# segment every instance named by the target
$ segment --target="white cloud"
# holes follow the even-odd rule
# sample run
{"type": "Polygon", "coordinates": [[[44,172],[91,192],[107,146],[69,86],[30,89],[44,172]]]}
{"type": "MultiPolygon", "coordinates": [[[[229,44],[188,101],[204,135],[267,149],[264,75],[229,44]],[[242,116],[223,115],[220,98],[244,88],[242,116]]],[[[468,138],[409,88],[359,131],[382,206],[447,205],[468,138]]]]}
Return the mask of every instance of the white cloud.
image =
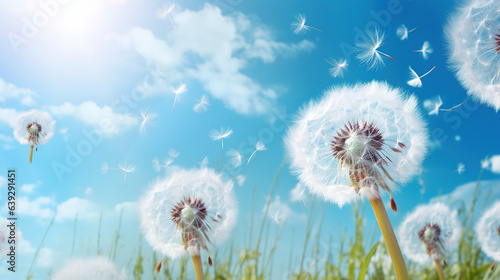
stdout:
{"type": "Polygon", "coordinates": [[[59,117],[65,117],[70,116],[83,122],[84,124],[100,130],[102,133],[108,137],[119,133],[136,125],[137,124],[137,120],[126,115],[113,112],[112,108],[108,106],[99,107],[95,102],[88,101],[76,106],[67,102],[59,106],[51,106],[48,108],[52,115],[59,117]]]}
{"type": "Polygon", "coordinates": [[[500,174],[500,155],[493,155],[489,160],[489,168],[493,173],[500,174]]]}
{"type": "MultiPolygon", "coordinates": [[[[434,203],[441,202],[456,208],[459,207],[464,206],[466,210],[468,210],[476,188],[477,182],[473,181],[459,186],[455,188],[452,192],[432,198],[429,203],[434,203]]],[[[480,181],[480,193],[477,198],[477,203],[475,207],[475,216],[479,215],[481,211],[476,210],[481,210],[489,205],[493,202],[500,200],[500,180],[491,180],[489,181],[480,181]],[[487,205],[484,205],[485,201],[487,202],[487,205]]]]}
{"type": "Polygon", "coordinates": [[[290,208],[286,202],[282,202],[279,196],[276,196],[274,201],[271,202],[269,206],[268,213],[268,217],[276,223],[281,223],[288,220],[289,218],[293,217],[293,221],[302,221],[306,218],[304,214],[299,214],[294,211],[290,208]]]}
{"type": "MultiPolygon", "coordinates": [[[[42,247],[37,258],[37,267],[41,267],[46,268],[53,266],[54,255],[54,251],[51,249],[46,247],[42,247]]],[[[20,245],[16,247],[21,251],[18,253],[24,254],[32,258],[35,253],[36,253],[36,249],[29,241],[25,239],[21,231],[17,231],[16,234],[17,243],[20,245]]]]}
{"type": "Polygon", "coordinates": [[[15,109],[7,108],[0,108],[0,122],[1,122],[11,127],[13,127],[14,123],[16,119],[19,114],[15,109]]]}
{"type": "Polygon", "coordinates": [[[244,15],[237,12],[230,15],[223,15],[219,8],[207,3],[200,11],[185,10],[171,15],[175,26],[167,35],[166,40],[159,39],[149,30],[138,27],[133,28],[126,34],[122,36],[114,36],[115,40],[125,48],[131,49],[144,58],[148,65],[157,67],[155,74],[161,81],[158,88],[152,92],[162,92],[168,84],[187,79],[197,80],[215,98],[223,101],[226,106],[242,114],[267,114],[272,107],[278,95],[272,87],[263,87],[247,75],[242,73],[250,59],[258,59],[265,63],[273,62],[279,55],[288,56],[294,55],[299,52],[312,50],[315,46],[312,42],[305,40],[295,44],[289,44],[275,41],[268,28],[264,26],[258,26],[244,15]]]}
{"type": "Polygon", "coordinates": [[[17,198],[17,214],[21,215],[34,217],[39,218],[52,218],[55,214],[53,210],[49,209],[56,204],[55,199],[48,197],[38,197],[32,200],[25,196],[21,196],[17,198]]]}
{"type": "Polygon", "coordinates": [[[66,220],[74,220],[76,215],[78,215],[78,220],[93,220],[98,218],[99,214],[97,206],[89,200],[74,197],[65,201],[57,206],[57,212],[56,221],[60,222],[66,220]]]}
{"type": "Polygon", "coordinates": [[[20,189],[21,191],[21,192],[29,194],[33,193],[34,190],[37,186],[37,184],[23,184],[20,189]]]}
{"type": "Polygon", "coordinates": [[[15,147],[14,144],[15,140],[14,137],[2,134],[0,134],[0,139],[1,147],[5,150],[9,150],[14,148],[15,147]]]}
{"type": "Polygon", "coordinates": [[[36,93],[30,89],[24,88],[20,88],[13,84],[7,82],[0,78],[0,102],[4,102],[10,99],[16,99],[20,101],[22,105],[32,106],[35,102],[33,98],[36,96],[36,93]]]}

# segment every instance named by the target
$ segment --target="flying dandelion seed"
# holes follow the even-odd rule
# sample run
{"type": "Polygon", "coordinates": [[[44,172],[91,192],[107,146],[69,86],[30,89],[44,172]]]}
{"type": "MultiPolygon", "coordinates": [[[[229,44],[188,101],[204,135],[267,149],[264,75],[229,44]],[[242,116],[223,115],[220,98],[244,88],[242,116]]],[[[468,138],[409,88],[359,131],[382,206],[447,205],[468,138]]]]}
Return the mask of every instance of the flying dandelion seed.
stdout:
{"type": "Polygon", "coordinates": [[[380,194],[381,189],[389,192],[392,210],[396,211],[397,207],[392,195],[392,190],[397,188],[397,183],[402,184],[421,172],[421,164],[426,153],[428,140],[426,125],[417,109],[417,100],[415,96],[405,98],[402,91],[389,87],[386,83],[373,82],[366,84],[359,84],[354,86],[336,87],[328,91],[320,101],[312,101],[301,110],[285,137],[285,143],[291,163],[292,170],[303,184],[307,186],[312,195],[321,197],[341,206],[362,196],[369,198],[387,244],[398,277],[407,277],[406,267],[385,210],[380,194]]]}
{"type": "Polygon", "coordinates": [[[409,65],[410,75],[410,80],[406,83],[409,85],[413,87],[422,87],[422,84],[421,79],[430,73],[435,69],[435,66],[432,68],[427,72],[421,76],[419,76],[409,65]]]}
{"type": "Polygon", "coordinates": [[[168,18],[173,28],[174,27],[175,29],[175,26],[170,16],[171,12],[174,10],[175,6],[175,4],[174,3],[170,3],[168,6],[164,6],[160,9],[157,12],[157,17],[160,18],[165,19],[163,18],[168,18]]]}
{"type": "Polygon", "coordinates": [[[174,161],[179,155],[179,151],[178,153],[175,149],[170,149],[168,153],[170,155],[165,159],[164,159],[162,163],[160,163],[158,157],[155,157],[153,160],[153,168],[156,172],[160,172],[161,168],[165,168],[171,165],[174,161]]]}
{"type": "Polygon", "coordinates": [[[406,217],[399,228],[399,239],[404,253],[410,259],[421,264],[425,264],[432,260],[435,263],[442,280],[442,262],[446,263],[444,260],[446,251],[452,251],[457,247],[461,232],[461,227],[457,217],[457,212],[452,210],[444,204],[440,203],[418,206],[415,210],[406,217]]]}
{"type": "Polygon", "coordinates": [[[223,154],[224,152],[224,139],[230,137],[233,133],[232,128],[231,130],[228,126],[224,131],[224,128],[221,127],[220,131],[215,130],[211,130],[209,134],[209,137],[214,141],[216,141],[221,140],[222,150],[223,154]]]}
{"type": "Polygon", "coordinates": [[[124,187],[126,187],[126,177],[127,173],[130,173],[135,171],[135,166],[133,165],[126,165],[126,163],[120,163],[118,166],[120,170],[122,170],[124,173],[124,187]]]}
{"type": "Polygon", "coordinates": [[[440,108],[443,104],[441,99],[439,95],[438,96],[432,99],[425,100],[423,103],[424,108],[428,111],[428,115],[438,115],[440,110],[440,108]]]}
{"type": "Polygon", "coordinates": [[[466,90],[468,94],[483,103],[494,108],[497,113],[500,108],[500,12],[500,1],[471,0],[465,5],[459,8],[450,18],[445,29],[449,50],[449,61],[452,67],[455,71],[456,76],[466,90]]]}
{"type": "Polygon", "coordinates": [[[385,66],[384,59],[383,61],[382,55],[396,61],[396,59],[389,55],[380,51],[379,49],[383,44],[384,39],[385,41],[385,34],[377,29],[369,30],[364,34],[363,34],[361,42],[356,43],[356,47],[358,48],[358,54],[356,57],[362,64],[367,66],[368,70],[375,69],[375,70],[382,66],[385,66]]]}
{"type": "Polygon", "coordinates": [[[258,151],[265,151],[267,149],[264,144],[260,141],[259,140],[256,144],[255,151],[252,153],[247,162],[247,166],[248,165],[250,161],[256,153],[258,151]]]}
{"type": "Polygon", "coordinates": [[[466,100],[464,101],[463,102],[448,109],[439,109],[442,111],[446,111],[450,112],[455,111],[456,108],[461,106],[462,105],[466,102],[466,100]]]}
{"type": "Polygon", "coordinates": [[[339,77],[337,76],[343,77],[344,71],[348,70],[347,69],[348,64],[346,59],[342,59],[338,60],[333,59],[329,60],[325,59],[326,62],[332,66],[329,70],[330,75],[333,77],[339,77]]]}
{"type": "Polygon", "coordinates": [[[169,91],[175,95],[174,100],[173,106],[171,107],[172,111],[177,101],[180,97],[183,94],[187,91],[187,87],[185,83],[181,83],[177,88],[171,88],[171,90],[169,91]]]}
{"type": "Polygon", "coordinates": [[[149,111],[149,109],[142,109],[140,113],[140,118],[139,116],[129,115],[129,116],[137,119],[140,120],[139,130],[141,135],[146,135],[148,131],[149,127],[153,125],[152,122],[156,117],[157,119],[157,114],[154,113],[149,111]]]}
{"type": "Polygon", "coordinates": [[[118,269],[115,264],[108,259],[103,257],[97,257],[90,259],[75,259],[70,261],[61,269],[55,272],[50,279],[53,280],[65,280],[69,279],[76,280],[84,280],[88,279],[97,280],[123,280],[128,279],[128,277],[125,269],[118,269]]]}
{"type": "Polygon", "coordinates": [[[199,273],[203,277],[200,255],[202,248],[208,252],[208,264],[212,265],[209,251],[229,237],[237,218],[236,203],[234,197],[232,181],[223,179],[221,175],[210,169],[199,169],[187,170],[179,169],[166,178],[157,180],[141,200],[141,226],[145,233],[145,237],[154,250],[165,256],[173,259],[188,253],[193,257],[197,279],[201,279],[199,273]]]}
{"type": "Polygon", "coordinates": [[[62,135],[64,140],[67,140],[68,137],[69,139],[70,135],[68,132],[68,128],[66,127],[64,128],[59,129],[59,131],[62,135]]]}
{"type": "Polygon", "coordinates": [[[29,161],[31,164],[33,153],[33,147],[37,152],[38,144],[45,144],[51,139],[54,134],[54,128],[55,122],[47,112],[36,110],[32,110],[27,112],[26,112],[19,115],[15,122],[13,134],[16,139],[20,144],[25,145],[30,144],[30,150],[29,161]]]}
{"type": "Polygon", "coordinates": [[[103,162],[101,166],[101,172],[102,174],[106,174],[109,170],[117,170],[117,168],[110,168],[108,164],[106,163],[108,162],[103,162]]]}
{"type": "Polygon", "coordinates": [[[424,60],[427,60],[429,55],[433,53],[433,50],[429,42],[428,41],[424,41],[422,48],[423,49],[418,50],[414,50],[413,52],[417,52],[421,53],[424,60]]]}
{"type": "Polygon", "coordinates": [[[229,162],[232,166],[236,168],[240,166],[241,166],[243,157],[239,151],[232,149],[228,151],[227,155],[230,157],[229,162]]]}
{"type": "Polygon", "coordinates": [[[408,30],[407,27],[403,24],[402,24],[398,26],[396,30],[396,35],[401,39],[399,40],[404,40],[408,39],[408,34],[416,30],[419,27],[412,28],[414,29],[408,30]]]}
{"type": "Polygon", "coordinates": [[[207,107],[210,105],[208,99],[209,98],[205,95],[203,95],[200,100],[195,99],[198,103],[193,106],[193,110],[198,113],[202,112],[207,111],[207,107]]]}
{"type": "Polygon", "coordinates": [[[291,27],[294,33],[297,34],[301,34],[299,33],[310,31],[308,30],[312,29],[319,31],[322,31],[314,27],[307,25],[306,24],[306,18],[304,15],[300,14],[299,13],[296,17],[296,21],[291,24],[291,27]]]}
{"type": "Polygon", "coordinates": [[[497,201],[494,205],[483,214],[476,225],[476,231],[479,242],[484,253],[491,258],[496,261],[500,261],[500,201],[497,201]]]}
{"type": "Polygon", "coordinates": [[[459,174],[463,173],[465,170],[465,165],[462,163],[458,163],[457,168],[455,171],[459,174]]]}

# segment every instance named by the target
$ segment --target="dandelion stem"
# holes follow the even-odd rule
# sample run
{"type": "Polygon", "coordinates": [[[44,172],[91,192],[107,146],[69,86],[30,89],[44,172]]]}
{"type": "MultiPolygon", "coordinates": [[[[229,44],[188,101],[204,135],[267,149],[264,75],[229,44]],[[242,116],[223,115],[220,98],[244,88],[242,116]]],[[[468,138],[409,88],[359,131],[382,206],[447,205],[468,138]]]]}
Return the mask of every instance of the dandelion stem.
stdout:
{"type": "Polygon", "coordinates": [[[195,271],[196,277],[197,280],[204,280],[204,274],[202,266],[201,256],[199,255],[192,255],[192,258],[195,271]]]}
{"type": "Polygon", "coordinates": [[[435,66],[426,73],[419,77],[420,78],[421,78],[427,75],[435,69],[436,67],[435,66]]]}
{"type": "Polygon", "coordinates": [[[31,144],[30,152],[29,161],[31,163],[32,163],[33,149],[33,144],[31,144]]]}
{"type": "Polygon", "coordinates": [[[397,280],[407,280],[408,276],[407,269],[398,243],[389,219],[383,203],[380,197],[376,198],[370,199],[371,204],[379,226],[381,231],[389,253],[393,263],[397,280]]]}
{"type": "Polygon", "coordinates": [[[248,160],[247,162],[247,166],[254,155],[257,151],[256,149],[251,155],[248,160]]]}
{"type": "Polygon", "coordinates": [[[444,277],[443,269],[441,264],[439,260],[435,260],[436,267],[439,275],[439,279],[442,280],[446,279],[444,277]]]}

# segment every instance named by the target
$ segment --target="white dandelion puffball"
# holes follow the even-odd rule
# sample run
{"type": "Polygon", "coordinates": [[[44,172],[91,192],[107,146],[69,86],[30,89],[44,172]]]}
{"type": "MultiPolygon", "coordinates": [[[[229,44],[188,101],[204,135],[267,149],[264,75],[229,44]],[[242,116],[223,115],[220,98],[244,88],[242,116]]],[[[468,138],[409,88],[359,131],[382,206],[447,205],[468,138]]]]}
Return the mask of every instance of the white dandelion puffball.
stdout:
{"type": "Polygon", "coordinates": [[[493,0],[472,0],[457,10],[448,21],[445,31],[447,37],[451,67],[455,72],[458,79],[465,88],[468,94],[472,96],[481,102],[493,107],[497,112],[500,108],[500,12],[500,2],[493,0]]]}
{"type": "Polygon", "coordinates": [[[55,123],[49,113],[44,111],[34,110],[30,110],[32,111],[25,112],[19,115],[15,122],[14,129],[14,135],[16,139],[19,143],[24,145],[28,144],[36,146],[39,144],[45,144],[51,139],[54,134],[54,127],[55,123]]]}
{"type": "Polygon", "coordinates": [[[476,232],[482,249],[488,256],[496,261],[500,261],[500,201],[498,201],[486,212],[482,216],[476,226],[476,232]]]}
{"type": "Polygon", "coordinates": [[[405,255],[412,260],[419,263],[424,264],[432,260],[441,260],[444,256],[446,252],[451,252],[457,247],[461,232],[461,227],[457,217],[457,212],[452,210],[443,203],[436,203],[434,204],[418,206],[415,210],[406,217],[400,226],[398,232],[399,242],[405,255]]]}
{"type": "Polygon", "coordinates": [[[69,261],[62,269],[53,274],[50,280],[65,280],[69,279],[76,280],[123,280],[127,279],[127,275],[124,269],[121,270],[117,268],[115,264],[106,258],[102,257],[98,257],[90,259],[77,259],[69,261]]]}
{"type": "Polygon", "coordinates": [[[307,186],[311,193],[341,206],[356,199],[359,193],[372,197],[378,197],[379,186],[389,192],[396,187],[396,183],[405,183],[421,171],[420,165],[427,151],[427,129],[417,108],[418,101],[414,95],[405,98],[402,91],[391,87],[385,83],[374,81],[370,83],[330,88],[319,101],[310,101],[299,113],[286,135],[285,142],[292,170],[303,184],[307,186]]]}
{"type": "Polygon", "coordinates": [[[167,178],[158,180],[141,200],[141,226],[145,233],[146,239],[154,250],[173,259],[182,255],[187,252],[193,255],[200,255],[200,250],[204,249],[208,252],[209,248],[219,244],[228,237],[236,222],[237,214],[236,204],[233,191],[233,180],[224,180],[222,176],[211,169],[204,168],[188,170],[179,169],[172,172],[167,178]]]}

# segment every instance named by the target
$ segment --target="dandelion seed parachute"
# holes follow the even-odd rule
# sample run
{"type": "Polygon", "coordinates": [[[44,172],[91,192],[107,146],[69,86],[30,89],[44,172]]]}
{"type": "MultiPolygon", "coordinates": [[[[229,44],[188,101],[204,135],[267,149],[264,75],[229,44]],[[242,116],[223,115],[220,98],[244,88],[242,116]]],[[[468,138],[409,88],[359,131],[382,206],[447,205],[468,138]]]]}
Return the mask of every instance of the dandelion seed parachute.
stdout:
{"type": "Polygon", "coordinates": [[[396,30],[396,35],[401,39],[399,40],[404,40],[408,39],[408,34],[414,31],[417,27],[413,28],[414,29],[408,30],[407,27],[403,24],[402,24],[398,26],[396,30]]]}
{"type": "Polygon", "coordinates": [[[20,114],[16,120],[14,126],[14,135],[16,139],[19,143],[24,145],[29,144],[31,145],[30,162],[32,157],[33,147],[37,150],[38,144],[45,144],[51,139],[54,134],[54,128],[55,122],[47,112],[36,110],[33,110],[20,114]]]}
{"type": "Polygon", "coordinates": [[[428,115],[438,115],[441,107],[443,103],[439,95],[438,96],[432,99],[430,99],[424,100],[423,104],[424,108],[428,111],[428,115]]]}
{"type": "Polygon", "coordinates": [[[285,144],[291,163],[292,170],[311,193],[341,206],[358,198],[357,192],[369,198],[379,196],[378,187],[374,182],[390,176],[383,188],[389,191],[398,188],[396,183],[405,183],[421,171],[421,164],[426,153],[428,139],[426,127],[417,108],[417,100],[414,95],[404,99],[402,90],[393,88],[384,83],[374,82],[352,86],[336,87],[328,90],[320,100],[312,101],[300,111],[285,137],[285,144]],[[357,168],[351,169],[348,165],[362,169],[369,165],[373,176],[366,177],[361,184],[365,186],[358,189],[352,186],[351,177],[357,168]],[[337,137],[338,158],[334,156],[333,142],[337,137]],[[341,141],[345,141],[343,147],[341,141]]]}
{"type": "Polygon", "coordinates": [[[373,69],[377,69],[385,65],[384,61],[382,57],[383,56],[396,60],[396,59],[378,49],[382,46],[386,36],[385,36],[384,32],[380,31],[377,28],[372,30],[368,30],[365,34],[363,34],[361,42],[355,43],[358,50],[358,54],[356,57],[362,64],[366,65],[369,70],[373,69]]]}
{"type": "Polygon", "coordinates": [[[241,166],[243,157],[239,151],[232,149],[228,151],[227,155],[230,157],[229,162],[232,166],[236,168],[240,166],[241,166]]]}
{"type": "Polygon", "coordinates": [[[173,171],[164,179],[160,179],[153,184],[151,188],[141,200],[141,226],[145,234],[146,239],[155,251],[173,259],[186,253],[199,256],[201,249],[209,250],[226,239],[236,223],[237,215],[236,203],[234,198],[232,181],[223,179],[221,175],[210,169],[204,168],[190,170],[178,169],[173,171]]]}
{"type": "Polygon", "coordinates": [[[90,259],[75,259],[70,261],[60,270],[55,272],[50,279],[53,280],[65,280],[69,279],[76,280],[86,280],[90,279],[95,280],[123,280],[128,279],[125,269],[119,270],[115,264],[106,258],[102,257],[97,257],[90,259]]]}
{"type": "Polygon", "coordinates": [[[425,41],[423,44],[422,49],[413,51],[422,53],[422,56],[424,60],[427,60],[429,55],[433,53],[433,49],[428,41],[425,41]]]}
{"type": "Polygon", "coordinates": [[[343,77],[344,71],[348,70],[347,69],[348,64],[346,59],[334,60],[333,58],[331,61],[324,59],[332,66],[329,70],[330,75],[333,77],[343,77]]]}
{"type": "Polygon", "coordinates": [[[418,206],[415,210],[406,217],[400,226],[398,232],[400,244],[405,255],[413,261],[423,264],[427,263],[432,260],[436,260],[440,261],[444,256],[445,252],[453,251],[457,247],[461,232],[461,227],[457,217],[457,212],[452,210],[444,204],[440,203],[418,206]]]}
{"type": "Polygon", "coordinates": [[[445,33],[447,38],[449,51],[449,60],[451,67],[455,72],[456,77],[467,91],[467,93],[481,102],[494,108],[497,112],[500,108],[500,12],[500,2],[492,0],[472,0],[458,9],[450,18],[445,28],[445,33]]]}
{"type": "Polygon", "coordinates": [[[497,201],[492,207],[483,214],[476,226],[476,231],[479,242],[484,253],[496,261],[500,261],[500,201],[497,201]]]}

